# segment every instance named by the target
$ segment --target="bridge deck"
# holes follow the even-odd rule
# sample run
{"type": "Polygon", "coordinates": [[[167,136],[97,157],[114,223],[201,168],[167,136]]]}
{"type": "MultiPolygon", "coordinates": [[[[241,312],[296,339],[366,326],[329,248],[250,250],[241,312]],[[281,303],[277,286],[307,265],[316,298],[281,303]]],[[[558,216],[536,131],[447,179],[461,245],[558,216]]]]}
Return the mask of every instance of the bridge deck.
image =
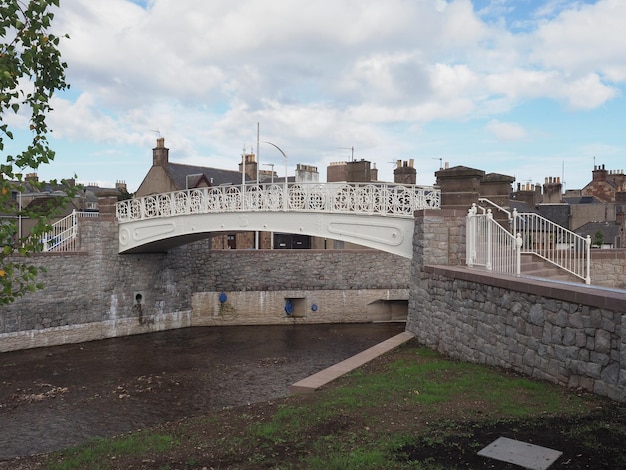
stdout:
{"type": "Polygon", "coordinates": [[[206,238],[215,232],[238,231],[255,231],[281,233],[292,233],[345,241],[411,258],[412,254],[412,237],[414,229],[414,212],[421,209],[438,209],[440,205],[440,192],[438,188],[409,185],[377,183],[299,183],[286,185],[251,185],[198,188],[148,196],[118,202],[116,214],[119,225],[119,253],[166,251],[172,247],[206,238]]]}

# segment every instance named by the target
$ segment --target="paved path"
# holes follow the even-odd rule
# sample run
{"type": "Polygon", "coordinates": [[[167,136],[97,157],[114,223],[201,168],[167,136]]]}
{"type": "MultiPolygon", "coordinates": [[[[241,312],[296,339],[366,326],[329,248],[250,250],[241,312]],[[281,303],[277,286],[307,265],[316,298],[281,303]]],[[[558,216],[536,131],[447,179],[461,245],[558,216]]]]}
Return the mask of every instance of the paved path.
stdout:
{"type": "Polygon", "coordinates": [[[415,337],[413,334],[405,331],[362,352],[291,385],[290,389],[291,393],[306,392],[312,392],[320,388],[330,382],[384,354],[398,347],[415,337]]]}

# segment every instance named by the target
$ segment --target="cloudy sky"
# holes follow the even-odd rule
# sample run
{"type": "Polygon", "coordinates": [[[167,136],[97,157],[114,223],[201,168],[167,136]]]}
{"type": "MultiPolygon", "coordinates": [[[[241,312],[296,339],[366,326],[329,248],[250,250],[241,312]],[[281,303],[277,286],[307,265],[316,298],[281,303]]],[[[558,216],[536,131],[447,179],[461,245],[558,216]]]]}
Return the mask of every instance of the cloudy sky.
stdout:
{"type": "MultiPolygon", "coordinates": [[[[61,178],[76,174],[80,182],[110,186],[123,179],[134,192],[149,169],[157,136],[163,136],[170,151],[170,161],[237,170],[243,149],[256,151],[257,123],[260,127],[260,140],[273,142],[286,152],[291,175],[297,163],[316,165],[324,182],[328,163],[356,158],[370,160],[379,168],[379,179],[392,181],[395,161],[414,159],[419,184],[432,185],[441,161],[514,176],[518,182],[543,182],[545,177],[564,177],[566,189],[582,188],[590,179],[594,163],[612,170],[626,169],[626,46],[621,36],[626,29],[626,0],[106,0],[62,0],[53,24],[57,32],[71,35],[61,44],[71,89],[56,96],[50,122],[54,132],[51,142],[58,155],[53,163],[39,171],[40,179],[61,178]]],[[[273,164],[281,176],[285,173],[283,156],[270,145],[260,144],[260,164],[273,164]]]]}

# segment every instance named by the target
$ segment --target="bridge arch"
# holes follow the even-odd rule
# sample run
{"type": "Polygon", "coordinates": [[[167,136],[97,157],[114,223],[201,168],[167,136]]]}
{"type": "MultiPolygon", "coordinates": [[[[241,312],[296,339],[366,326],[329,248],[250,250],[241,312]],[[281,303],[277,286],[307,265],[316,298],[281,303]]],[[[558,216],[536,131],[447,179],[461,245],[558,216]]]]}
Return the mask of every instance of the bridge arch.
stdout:
{"type": "Polygon", "coordinates": [[[411,185],[324,183],[284,185],[250,185],[203,188],[160,194],[119,202],[117,206],[117,216],[119,224],[119,253],[163,252],[176,246],[206,238],[211,233],[229,231],[259,231],[293,233],[345,241],[411,258],[414,226],[414,210],[439,207],[440,195],[437,189],[411,185]]]}

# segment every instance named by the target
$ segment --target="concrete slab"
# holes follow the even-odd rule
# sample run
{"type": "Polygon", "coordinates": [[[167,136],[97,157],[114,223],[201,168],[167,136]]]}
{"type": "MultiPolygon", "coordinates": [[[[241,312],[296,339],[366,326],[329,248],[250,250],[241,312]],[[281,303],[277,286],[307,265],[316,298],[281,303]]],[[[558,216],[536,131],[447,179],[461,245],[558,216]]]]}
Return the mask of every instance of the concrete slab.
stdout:
{"type": "Polygon", "coordinates": [[[414,334],[407,332],[403,332],[358,354],[336,364],[315,374],[295,383],[290,386],[291,393],[304,392],[312,392],[320,388],[330,382],[363,365],[379,356],[396,348],[414,338],[414,334]]]}
{"type": "Polygon", "coordinates": [[[530,470],[547,470],[562,454],[562,452],[532,444],[503,437],[502,436],[478,452],[478,455],[517,465],[530,470]]]}

